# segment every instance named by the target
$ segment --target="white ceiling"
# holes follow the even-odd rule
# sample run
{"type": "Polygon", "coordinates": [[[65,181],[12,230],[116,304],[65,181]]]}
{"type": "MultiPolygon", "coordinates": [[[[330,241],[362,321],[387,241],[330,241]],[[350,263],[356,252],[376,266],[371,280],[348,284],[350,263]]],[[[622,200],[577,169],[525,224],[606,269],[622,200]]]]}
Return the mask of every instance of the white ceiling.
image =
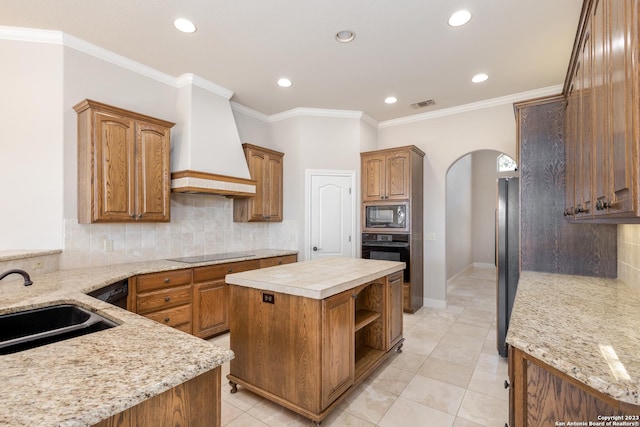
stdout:
{"type": "Polygon", "coordinates": [[[299,107],[363,111],[378,122],[563,84],[583,0],[189,0],[0,0],[0,25],[62,31],[176,77],[185,73],[192,73],[234,92],[233,101],[268,115],[299,107]],[[447,25],[448,16],[460,9],[468,9],[474,16],[465,27],[453,28],[447,25]],[[194,34],[183,34],[173,28],[172,23],[176,17],[190,18],[199,29],[194,34]],[[345,29],[356,31],[356,39],[347,45],[335,42],[334,33],[345,29]],[[427,99],[435,99],[435,106],[415,110],[410,104],[427,99]],[[293,81],[293,87],[285,89],[276,86],[276,80],[284,75],[293,81]],[[488,74],[490,79],[480,84],[471,83],[471,76],[481,72],[488,74]],[[382,101],[391,94],[399,99],[395,105],[387,105],[382,101]]]}

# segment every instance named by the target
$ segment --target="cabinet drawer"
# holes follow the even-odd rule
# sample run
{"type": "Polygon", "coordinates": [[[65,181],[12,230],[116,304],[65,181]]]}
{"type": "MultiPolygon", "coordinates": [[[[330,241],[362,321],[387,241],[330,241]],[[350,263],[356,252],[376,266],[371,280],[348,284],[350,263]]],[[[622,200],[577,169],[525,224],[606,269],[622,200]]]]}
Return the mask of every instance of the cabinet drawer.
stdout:
{"type": "Polygon", "coordinates": [[[191,286],[189,285],[171,288],[170,288],[137,295],[137,313],[142,314],[157,310],[160,310],[184,304],[190,304],[191,300],[191,286]]]}
{"type": "Polygon", "coordinates": [[[146,317],[159,323],[167,325],[185,331],[184,325],[187,325],[189,334],[191,331],[191,307],[188,305],[182,305],[182,306],[170,308],[165,310],[162,310],[151,313],[145,314],[146,317]]]}
{"type": "Polygon", "coordinates": [[[191,269],[182,269],[184,270],[169,271],[138,276],[136,279],[136,288],[138,293],[140,293],[180,285],[191,283],[191,269]]]}
{"type": "Polygon", "coordinates": [[[225,279],[223,278],[228,274],[251,270],[257,269],[259,268],[259,264],[258,260],[252,260],[248,261],[221,264],[203,267],[194,268],[193,277],[194,283],[212,280],[225,279]]]}
{"type": "Polygon", "coordinates": [[[297,255],[287,255],[289,256],[284,256],[268,258],[260,259],[259,262],[259,268],[263,268],[297,262],[297,255]]]}

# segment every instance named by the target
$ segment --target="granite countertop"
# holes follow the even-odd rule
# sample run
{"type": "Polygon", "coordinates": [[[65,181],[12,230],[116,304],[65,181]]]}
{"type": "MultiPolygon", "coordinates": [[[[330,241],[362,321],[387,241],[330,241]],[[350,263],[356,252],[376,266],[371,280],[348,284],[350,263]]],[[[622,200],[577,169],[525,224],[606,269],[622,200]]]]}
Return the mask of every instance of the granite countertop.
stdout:
{"type": "Polygon", "coordinates": [[[3,391],[0,409],[0,425],[23,426],[87,426],[109,417],[231,360],[234,356],[232,351],[90,297],[85,294],[116,281],[140,274],[293,254],[296,251],[256,250],[233,259],[192,264],[163,260],[58,271],[46,274],[32,276],[33,285],[25,287],[21,275],[12,275],[0,281],[0,314],[63,303],[78,304],[118,323],[116,327],[87,335],[8,355],[0,355],[0,383],[3,391]]]}
{"type": "Polygon", "coordinates": [[[0,262],[15,260],[19,259],[30,258],[40,256],[53,255],[62,253],[62,250],[56,249],[52,249],[50,250],[0,250],[0,262]]]}
{"type": "Polygon", "coordinates": [[[315,299],[323,299],[392,273],[403,270],[405,266],[405,262],[337,257],[327,257],[269,268],[230,274],[226,276],[226,283],[315,299]]]}
{"type": "Polygon", "coordinates": [[[521,273],[506,340],[511,345],[598,391],[619,401],[639,405],[640,400],[640,295],[619,280],[532,272],[526,271],[521,273]]]}

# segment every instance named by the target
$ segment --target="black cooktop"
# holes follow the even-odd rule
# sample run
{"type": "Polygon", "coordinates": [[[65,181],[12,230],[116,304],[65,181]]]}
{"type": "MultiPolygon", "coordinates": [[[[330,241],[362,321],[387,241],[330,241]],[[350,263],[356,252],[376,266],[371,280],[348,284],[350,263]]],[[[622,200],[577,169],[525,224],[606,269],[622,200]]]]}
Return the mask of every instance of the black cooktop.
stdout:
{"type": "Polygon", "coordinates": [[[168,259],[169,261],[173,261],[187,263],[198,263],[239,258],[251,257],[253,254],[242,253],[238,252],[227,252],[225,253],[209,254],[203,255],[184,257],[180,258],[168,259]]]}

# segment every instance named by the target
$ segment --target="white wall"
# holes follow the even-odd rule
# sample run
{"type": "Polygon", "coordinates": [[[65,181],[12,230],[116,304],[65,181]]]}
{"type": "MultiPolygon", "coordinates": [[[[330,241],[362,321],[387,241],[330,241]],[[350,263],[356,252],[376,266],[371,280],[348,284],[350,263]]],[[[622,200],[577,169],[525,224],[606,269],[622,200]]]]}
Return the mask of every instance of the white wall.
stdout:
{"type": "Polygon", "coordinates": [[[170,121],[179,121],[177,85],[167,84],[166,79],[152,77],[58,44],[34,43],[2,40],[0,53],[3,59],[1,86],[10,102],[1,102],[5,129],[9,129],[2,144],[3,166],[1,174],[10,203],[3,205],[1,247],[6,249],[50,247],[92,252],[91,262],[101,263],[116,258],[102,252],[102,238],[112,238],[118,256],[127,255],[138,259],[155,255],[144,249],[161,241],[178,251],[226,250],[229,245],[257,235],[267,241],[247,244],[297,249],[304,255],[306,248],[304,232],[304,169],[338,169],[359,171],[359,152],[414,144],[426,153],[424,181],[425,213],[425,233],[435,233],[436,240],[424,242],[425,304],[436,306],[446,306],[446,172],[456,159],[476,150],[491,149],[515,156],[515,123],[511,102],[493,103],[488,107],[420,120],[382,123],[378,131],[359,116],[291,115],[287,118],[257,118],[234,111],[242,140],[285,152],[284,165],[284,223],[264,225],[220,223],[210,217],[229,210],[229,203],[204,202],[199,199],[171,199],[183,221],[154,225],[76,225],[76,114],[71,107],[86,97],[170,121]],[[226,226],[231,232],[220,242],[219,237],[207,242],[197,241],[203,221],[206,227],[226,226]]]}
{"type": "Polygon", "coordinates": [[[456,114],[403,124],[384,126],[379,130],[378,139],[379,149],[405,145],[415,145],[426,153],[424,167],[425,233],[435,233],[436,240],[424,242],[424,269],[425,275],[424,291],[426,304],[439,307],[446,306],[446,220],[445,216],[446,208],[445,190],[447,170],[457,159],[476,150],[489,149],[504,152],[515,158],[516,142],[516,134],[515,121],[512,103],[499,105],[456,114]]]}
{"type": "Polygon", "coordinates": [[[473,261],[472,256],[472,218],[474,214],[472,194],[472,184],[473,172],[472,155],[468,154],[457,160],[450,168],[446,176],[446,244],[447,280],[471,265],[473,261]]]}
{"type": "Polygon", "coordinates": [[[63,172],[65,165],[63,157],[63,65],[62,46],[58,44],[32,43],[17,41],[0,40],[0,121],[2,136],[0,140],[0,185],[2,201],[0,205],[0,250],[23,249],[60,249],[63,233],[63,172]]]}
{"type": "MultiPolygon", "coordinates": [[[[347,117],[343,118],[322,117],[310,115],[279,120],[270,125],[270,139],[272,148],[285,152],[284,175],[284,210],[285,222],[293,222],[292,226],[298,230],[298,247],[300,259],[306,259],[309,245],[308,238],[305,234],[305,169],[345,170],[359,171],[361,146],[369,148],[375,145],[375,132],[371,132],[371,125],[363,124],[360,118],[347,117]]],[[[359,181],[355,183],[354,193],[359,201],[359,181]]],[[[359,230],[359,219],[356,213],[356,230],[359,230]]],[[[355,238],[359,247],[359,236],[355,238]]]]}
{"type": "Polygon", "coordinates": [[[519,172],[497,172],[497,159],[501,152],[490,150],[482,150],[473,153],[473,189],[472,193],[473,199],[472,232],[473,260],[474,264],[486,264],[495,265],[495,219],[496,197],[496,182],[499,177],[518,176],[519,172]]]}
{"type": "MultiPolygon", "coordinates": [[[[55,32],[29,31],[29,36],[42,37],[42,43],[0,39],[0,55],[3,59],[0,75],[3,138],[0,148],[3,197],[10,201],[2,204],[0,215],[0,250],[33,249],[65,249],[60,258],[60,268],[69,268],[218,252],[270,247],[296,250],[298,241],[297,230],[289,228],[287,224],[240,224],[232,222],[232,201],[219,196],[201,195],[171,195],[172,222],[156,224],[77,224],[77,115],[73,109],[74,105],[87,98],[178,123],[183,120],[178,111],[178,90],[175,79],[139,65],[128,63],[126,59],[86,53],[87,45],[75,39],[70,46],[62,45],[63,34],[55,32]],[[113,251],[104,251],[104,240],[111,240],[113,251]]],[[[268,127],[256,126],[256,135],[268,135],[268,127]]]]}
{"type": "Polygon", "coordinates": [[[64,51],[64,103],[63,107],[64,121],[65,196],[64,200],[65,212],[65,219],[77,219],[77,115],[72,107],[86,98],[168,121],[178,122],[177,103],[178,92],[176,88],[117,65],[65,46],[64,51]]]}

